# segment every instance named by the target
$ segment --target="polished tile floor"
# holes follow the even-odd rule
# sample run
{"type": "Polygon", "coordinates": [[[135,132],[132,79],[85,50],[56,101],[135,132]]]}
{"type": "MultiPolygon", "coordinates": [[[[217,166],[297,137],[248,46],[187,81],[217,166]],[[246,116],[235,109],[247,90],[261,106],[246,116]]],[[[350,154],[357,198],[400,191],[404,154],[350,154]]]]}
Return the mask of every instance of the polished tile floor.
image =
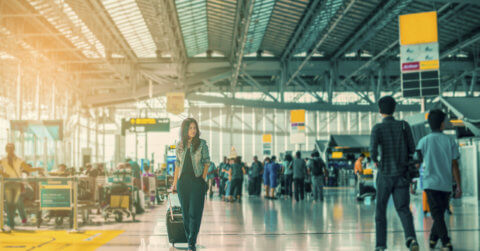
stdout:
{"type": "MultiPolygon", "coordinates": [[[[261,198],[245,196],[242,203],[222,203],[218,198],[208,199],[206,203],[198,245],[199,250],[313,250],[373,250],[375,243],[374,202],[368,205],[354,201],[353,189],[327,189],[326,194],[326,200],[322,203],[312,203],[309,199],[298,203],[287,200],[266,201],[261,198]]],[[[139,250],[177,250],[168,243],[165,221],[166,205],[159,205],[154,209],[139,217],[140,222],[135,223],[110,224],[100,227],[83,227],[87,229],[120,229],[126,231],[97,250],[104,251],[139,250]]],[[[478,205],[454,201],[453,206],[454,212],[452,216],[446,216],[455,250],[480,250],[480,226],[478,205]]],[[[414,214],[416,231],[422,250],[428,250],[427,242],[432,219],[424,216],[421,206],[421,195],[413,196],[411,207],[414,214]]],[[[388,223],[388,242],[389,250],[405,250],[402,228],[391,201],[389,206],[388,223]]]]}

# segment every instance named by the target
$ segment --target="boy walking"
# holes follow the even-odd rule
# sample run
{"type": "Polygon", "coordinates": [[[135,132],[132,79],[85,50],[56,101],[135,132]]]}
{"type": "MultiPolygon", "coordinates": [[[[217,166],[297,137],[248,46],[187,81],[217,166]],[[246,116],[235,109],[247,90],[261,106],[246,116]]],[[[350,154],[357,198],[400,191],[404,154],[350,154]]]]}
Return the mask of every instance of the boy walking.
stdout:
{"type": "Polygon", "coordinates": [[[461,188],[460,172],[457,161],[460,157],[457,144],[453,139],[443,133],[445,126],[445,122],[446,114],[439,110],[431,110],[428,116],[428,122],[432,131],[431,133],[420,140],[417,149],[422,153],[424,166],[423,186],[427,196],[430,209],[434,222],[431,230],[429,243],[431,250],[435,248],[439,239],[442,240],[443,248],[447,250],[453,250],[444,218],[444,214],[448,208],[450,195],[453,186],[452,181],[452,175],[457,185],[454,198],[460,198],[462,193],[461,188]]]}

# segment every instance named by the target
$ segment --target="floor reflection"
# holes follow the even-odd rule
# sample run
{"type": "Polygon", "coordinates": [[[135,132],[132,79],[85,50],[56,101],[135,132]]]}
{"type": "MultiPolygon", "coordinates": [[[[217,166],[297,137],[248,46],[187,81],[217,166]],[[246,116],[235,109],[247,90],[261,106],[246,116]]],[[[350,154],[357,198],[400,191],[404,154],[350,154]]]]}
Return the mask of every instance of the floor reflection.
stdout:
{"type": "MultiPolygon", "coordinates": [[[[375,241],[375,224],[374,220],[375,200],[369,205],[357,202],[351,189],[327,189],[325,193],[325,201],[317,203],[308,200],[297,202],[288,199],[266,200],[262,198],[245,196],[241,203],[224,203],[217,198],[207,199],[199,240],[199,250],[243,250],[247,251],[258,250],[373,250],[375,241]]],[[[171,247],[166,236],[165,218],[166,206],[162,204],[139,218],[142,222],[135,224],[121,224],[98,227],[105,229],[124,229],[127,231],[98,250],[102,251],[139,250],[143,251],[156,250],[182,250],[171,247]]],[[[479,250],[479,214],[478,205],[455,202],[453,206],[453,215],[446,215],[449,227],[456,250],[479,250]]],[[[427,250],[429,231],[432,221],[430,216],[424,216],[422,209],[421,196],[413,196],[411,207],[415,220],[415,225],[419,242],[422,248],[427,250]]],[[[403,233],[400,221],[394,209],[393,202],[390,200],[388,212],[388,242],[389,250],[404,250],[404,245],[403,233]]]]}

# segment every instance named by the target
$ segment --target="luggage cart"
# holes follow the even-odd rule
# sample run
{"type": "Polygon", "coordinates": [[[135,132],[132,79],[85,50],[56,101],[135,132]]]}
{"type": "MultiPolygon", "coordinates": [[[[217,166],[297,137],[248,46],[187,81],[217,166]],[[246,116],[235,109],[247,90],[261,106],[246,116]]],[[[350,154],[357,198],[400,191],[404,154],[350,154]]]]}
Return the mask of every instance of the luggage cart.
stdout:
{"type": "MultiPolygon", "coordinates": [[[[82,217],[82,223],[86,225],[89,221],[90,215],[92,210],[99,213],[101,208],[101,203],[99,194],[100,192],[99,186],[97,183],[99,179],[95,177],[78,177],[78,209],[82,217]]],[[[104,181],[99,184],[104,184],[104,181]]],[[[105,178],[103,176],[103,181],[105,178]]]]}
{"type": "Polygon", "coordinates": [[[53,219],[57,227],[63,226],[65,217],[69,219],[69,228],[76,229],[76,212],[77,212],[76,187],[78,181],[76,177],[46,177],[44,178],[38,178],[39,208],[40,211],[37,218],[37,227],[39,228],[42,223],[48,223],[53,219]],[[47,211],[47,214],[43,217],[41,217],[43,211],[47,211]]]}
{"type": "Polygon", "coordinates": [[[367,197],[371,197],[371,200],[374,200],[376,196],[376,190],[374,186],[374,179],[373,170],[371,169],[365,169],[362,175],[361,173],[358,177],[357,201],[361,201],[365,199],[367,197]]]}
{"type": "Polygon", "coordinates": [[[25,212],[25,213],[28,220],[28,216],[34,214],[36,217],[35,221],[37,228],[39,228],[43,220],[42,221],[42,216],[40,208],[39,187],[38,182],[30,181],[25,183],[24,188],[25,191],[20,198],[21,199],[23,200],[23,204],[25,212]]]}
{"type": "Polygon", "coordinates": [[[143,182],[143,190],[145,198],[146,203],[151,207],[155,204],[155,200],[157,191],[156,182],[156,177],[154,176],[144,176],[143,178],[142,176],[143,182]]]}
{"type": "Polygon", "coordinates": [[[114,215],[116,222],[122,222],[124,216],[131,217],[133,222],[135,221],[136,210],[134,204],[135,194],[135,190],[134,179],[131,172],[128,170],[122,170],[115,172],[112,176],[107,178],[106,193],[108,204],[103,209],[103,216],[106,223],[110,216],[114,215]]]}
{"type": "Polygon", "coordinates": [[[169,183],[167,177],[167,175],[157,175],[156,178],[156,190],[158,203],[165,201],[168,197],[168,193],[169,183]]]}

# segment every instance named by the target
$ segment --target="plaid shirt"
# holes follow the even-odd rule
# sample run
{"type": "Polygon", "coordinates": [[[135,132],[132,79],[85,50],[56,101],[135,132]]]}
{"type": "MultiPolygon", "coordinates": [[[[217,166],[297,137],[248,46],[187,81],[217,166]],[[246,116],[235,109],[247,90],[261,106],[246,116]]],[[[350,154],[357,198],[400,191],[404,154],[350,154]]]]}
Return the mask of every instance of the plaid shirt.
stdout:
{"type": "Polygon", "coordinates": [[[406,170],[405,164],[408,162],[409,158],[415,151],[415,145],[410,127],[407,122],[396,120],[392,117],[385,117],[382,122],[375,125],[372,130],[371,134],[370,151],[372,159],[375,163],[378,163],[379,147],[381,148],[381,161],[379,166],[378,164],[379,173],[386,176],[397,176],[405,174],[406,170]],[[406,134],[406,138],[404,133],[404,131],[406,134]]]}

